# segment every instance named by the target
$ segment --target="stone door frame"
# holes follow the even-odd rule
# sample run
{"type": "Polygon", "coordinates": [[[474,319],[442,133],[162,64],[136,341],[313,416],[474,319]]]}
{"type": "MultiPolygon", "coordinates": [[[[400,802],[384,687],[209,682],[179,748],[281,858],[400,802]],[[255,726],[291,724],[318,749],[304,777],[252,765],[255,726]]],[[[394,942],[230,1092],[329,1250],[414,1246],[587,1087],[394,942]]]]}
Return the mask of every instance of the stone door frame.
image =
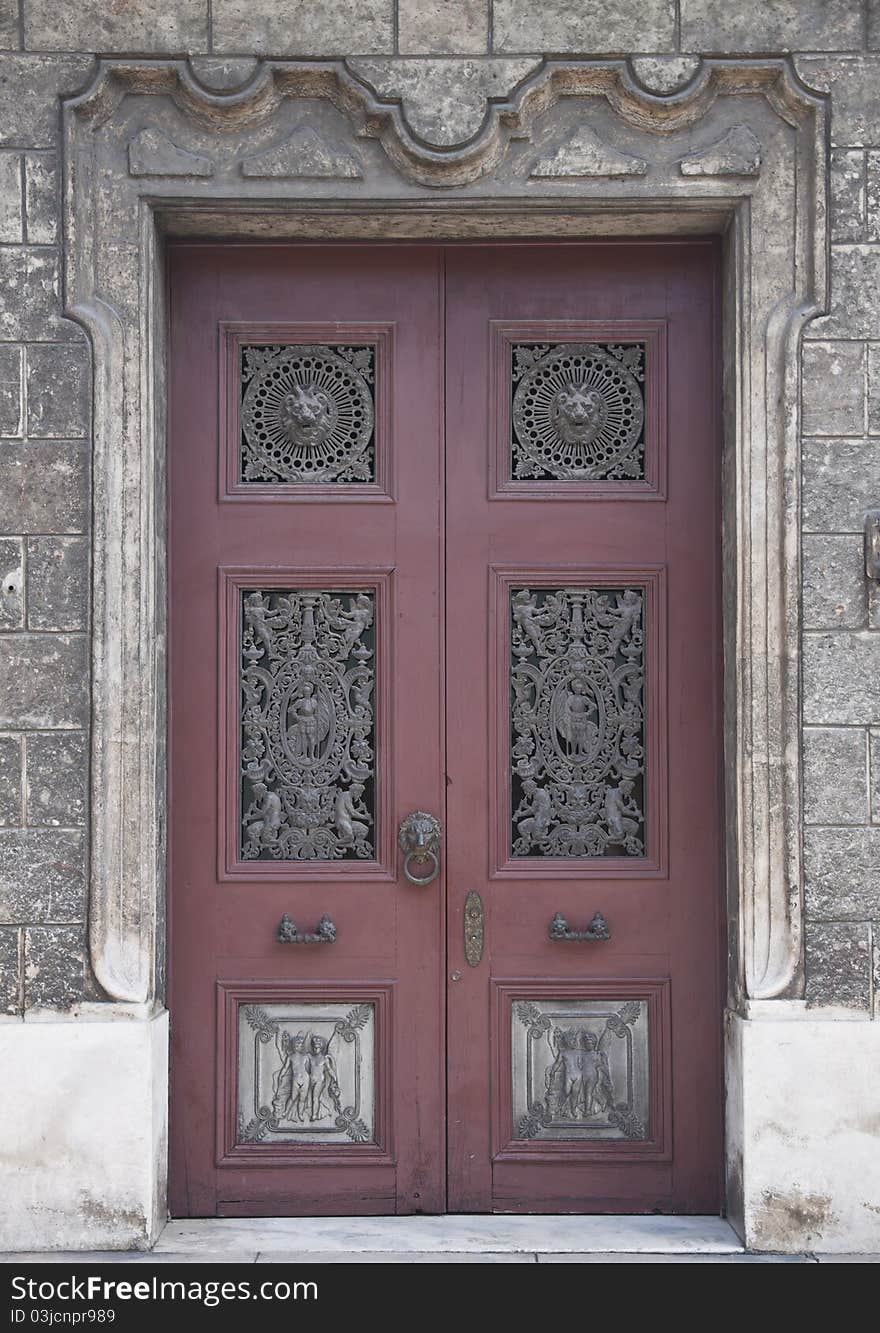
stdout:
{"type": "Polygon", "coordinates": [[[430,143],[414,102],[379,94],[353,62],[262,62],[244,88],[212,92],[179,60],[105,60],[88,91],[63,102],[65,311],[89,333],[94,355],[91,865],[89,887],[89,945],[92,970],[111,1003],[99,1006],[102,1018],[149,1016],[162,1008],[165,869],[165,333],[163,246],[166,235],[263,239],[660,236],[723,233],[725,756],[732,1009],[745,1015],[756,1001],[800,997],[803,990],[800,758],[799,457],[799,348],[804,325],[827,305],[826,97],[805,89],[785,59],[705,60],[670,94],[649,88],[623,60],[536,62],[507,96],[486,99],[483,125],[463,144],[430,143]]]}

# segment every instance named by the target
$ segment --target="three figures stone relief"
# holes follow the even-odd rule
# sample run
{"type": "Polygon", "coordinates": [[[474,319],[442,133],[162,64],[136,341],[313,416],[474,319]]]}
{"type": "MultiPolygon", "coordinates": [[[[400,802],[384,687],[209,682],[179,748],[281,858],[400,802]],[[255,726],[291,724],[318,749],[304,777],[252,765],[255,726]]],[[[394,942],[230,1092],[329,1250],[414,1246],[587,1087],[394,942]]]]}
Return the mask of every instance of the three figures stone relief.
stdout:
{"type": "Polygon", "coordinates": [[[516,857],[558,857],[641,856],[645,855],[644,814],[644,596],[638,588],[611,589],[585,587],[552,589],[511,589],[512,854],[516,857]]]}
{"type": "Polygon", "coordinates": [[[241,782],[243,859],[318,860],[370,858],[375,854],[372,836],[374,779],[373,644],[374,594],[366,592],[252,590],[242,593],[242,649],[241,672],[242,714],[241,782]]]}

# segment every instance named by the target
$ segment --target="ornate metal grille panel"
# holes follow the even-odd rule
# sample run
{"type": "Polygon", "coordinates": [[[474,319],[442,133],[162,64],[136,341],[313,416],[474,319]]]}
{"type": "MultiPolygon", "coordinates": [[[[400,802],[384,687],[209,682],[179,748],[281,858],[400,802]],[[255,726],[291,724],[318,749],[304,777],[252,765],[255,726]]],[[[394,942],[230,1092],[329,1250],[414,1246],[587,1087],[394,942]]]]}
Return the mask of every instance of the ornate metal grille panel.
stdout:
{"type": "Polygon", "coordinates": [[[242,346],[240,366],[241,396],[241,481],[257,483],[363,483],[375,481],[375,348],[370,345],[332,347],[324,344],[242,346]]]}
{"type": "Polygon", "coordinates": [[[644,400],[645,348],[642,343],[568,343],[556,344],[516,343],[511,345],[511,479],[568,480],[585,481],[645,478],[644,400]]]}
{"type": "Polygon", "coordinates": [[[373,690],[375,685],[375,595],[370,591],[243,590],[241,596],[241,783],[242,857],[246,860],[316,860],[369,858],[374,855],[375,777],[373,690]]]}
{"type": "Polygon", "coordinates": [[[649,1132],[649,1058],[647,1002],[640,1000],[522,1000],[514,1002],[512,1018],[512,1098],[514,1137],[520,1139],[591,1140],[645,1140],[649,1132]]]}
{"type": "Polygon", "coordinates": [[[645,716],[644,711],[644,588],[567,587],[535,590],[511,588],[511,665],[512,856],[517,857],[644,857],[645,716]]]}
{"type": "Polygon", "coordinates": [[[262,1005],[244,1005],[239,1008],[237,1140],[238,1144],[293,1142],[310,1143],[375,1141],[375,1006],[371,1003],[354,1004],[298,1002],[262,1005]]]}

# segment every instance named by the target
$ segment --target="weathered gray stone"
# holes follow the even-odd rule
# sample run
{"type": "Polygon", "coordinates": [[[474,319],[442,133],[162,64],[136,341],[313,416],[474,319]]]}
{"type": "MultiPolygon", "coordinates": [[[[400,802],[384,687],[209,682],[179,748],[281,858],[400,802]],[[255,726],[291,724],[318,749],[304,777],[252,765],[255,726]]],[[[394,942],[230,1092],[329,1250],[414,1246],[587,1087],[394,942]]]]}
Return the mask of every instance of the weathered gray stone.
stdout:
{"type": "Polygon", "coordinates": [[[867,364],[867,414],[868,430],[870,434],[880,434],[880,344],[873,343],[868,345],[867,364]]]}
{"type": "Polygon", "coordinates": [[[870,783],[870,795],[871,817],[872,821],[880,823],[880,731],[871,730],[869,737],[870,783]]]}
{"type": "Polygon", "coordinates": [[[880,914],[880,827],[821,828],[808,826],[804,832],[804,862],[807,910],[811,919],[850,920],[868,920],[880,914]]]}
{"type": "Polygon", "coordinates": [[[804,731],[804,817],[808,824],[865,824],[868,820],[868,787],[867,732],[862,728],[822,728],[806,727],[804,731]]]}
{"type": "Polygon", "coordinates": [[[802,366],[802,428],[805,435],[862,435],[864,427],[865,347],[862,343],[841,341],[828,343],[808,342],[804,344],[802,366]]]}
{"type": "Polygon", "coordinates": [[[257,70],[258,62],[255,57],[249,56],[240,57],[192,56],[189,62],[193,75],[202,86],[211,90],[225,92],[242,87],[250,82],[257,70]]]}
{"type": "Polygon", "coordinates": [[[27,584],[28,625],[30,629],[50,630],[77,630],[86,628],[88,591],[89,559],[88,540],[84,537],[29,537],[28,541],[27,584]]]}
{"type": "Polygon", "coordinates": [[[23,213],[22,162],[20,154],[11,152],[0,152],[0,243],[9,244],[20,244],[23,239],[23,213]]]}
{"type": "Polygon", "coordinates": [[[27,0],[25,7],[25,44],[27,49],[55,51],[78,50],[103,52],[173,53],[208,50],[208,10],[203,0],[126,0],[122,3],[58,4],[56,0],[27,0]]]}
{"type": "Polygon", "coordinates": [[[449,147],[465,142],[477,134],[485,118],[489,98],[504,98],[539,65],[536,59],[511,60],[437,59],[398,59],[358,59],[350,62],[354,71],[382,97],[402,100],[405,117],[413,132],[430,145],[449,147]]]}
{"type": "Polygon", "coordinates": [[[831,142],[834,147],[877,146],[877,126],[880,121],[880,57],[870,56],[801,56],[795,59],[796,70],[807,85],[819,91],[831,93],[831,142]]]}
{"type": "Polygon", "coordinates": [[[18,629],[24,625],[23,551],[22,538],[0,538],[0,629],[18,629]]]}
{"type": "MultiPolygon", "coordinates": [[[[880,241],[880,151],[870,151],[865,154],[866,164],[866,213],[865,240],[874,243],[880,241]]],[[[877,136],[880,137],[880,129],[877,136]]]]}
{"type": "Polygon", "coordinates": [[[80,830],[44,829],[0,830],[0,922],[13,924],[50,921],[61,922],[82,921],[85,908],[85,872],[84,835],[80,830]]]}
{"type": "Polygon", "coordinates": [[[688,176],[735,176],[756,177],[760,171],[762,154],[760,142],[750,128],[745,124],[732,127],[720,140],[682,158],[680,162],[680,174],[688,176]]]}
{"type": "Polygon", "coordinates": [[[0,491],[0,531],[79,533],[86,529],[88,509],[88,448],[84,442],[30,442],[14,443],[0,442],[0,475],[4,479],[0,491]]]}
{"type": "Polygon", "coordinates": [[[0,345],[0,437],[11,438],[20,436],[23,431],[23,393],[24,349],[18,346],[0,345]]]}
{"type": "Polygon", "coordinates": [[[871,956],[870,927],[868,923],[839,922],[829,923],[808,921],[805,934],[806,954],[806,997],[808,1006],[833,1005],[864,1010],[871,1009],[871,956]]]}
{"type": "Polygon", "coordinates": [[[25,215],[26,239],[31,244],[55,244],[58,234],[58,218],[60,206],[58,183],[57,158],[52,152],[25,155],[25,215]]]}
{"type": "Polygon", "coordinates": [[[5,51],[16,50],[20,47],[19,12],[19,0],[0,0],[0,49],[5,51]]]}
{"type": "Polygon", "coordinates": [[[865,509],[876,504],[880,488],[880,453],[874,440],[805,439],[803,445],[803,523],[805,531],[862,533],[865,509]]]}
{"type": "Polygon", "coordinates": [[[20,825],[22,821],[22,742],[20,736],[2,735],[0,739],[0,825],[7,827],[20,825]]]}
{"type": "Polygon", "coordinates": [[[592,177],[628,177],[646,175],[648,168],[647,160],[619,150],[614,145],[604,142],[590,126],[581,126],[552,153],[538,159],[531,173],[532,177],[565,178],[592,177]]]}
{"type": "Polygon", "coordinates": [[[487,52],[489,25],[489,0],[446,0],[441,4],[427,3],[423,0],[398,0],[398,49],[402,55],[447,55],[480,54],[487,52]]]}
{"type": "Polygon", "coordinates": [[[262,152],[245,157],[241,163],[241,174],[248,178],[310,179],[327,178],[360,178],[363,174],[360,165],[350,153],[340,151],[328,143],[309,126],[300,126],[285,141],[262,152]]]}
{"type": "Polygon", "coordinates": [[[31,437],[70,439],[84,438],[88,434],[90,413],[90,360],[86,345],[40,344],[27,347],[27,380],[28,432],[31,437]]]}
{"type": "Polygon", "coordinates": [[[84,994],[84,933],[82,927],[72,926],[31,927],[25,931],[24,954],[24,989],[25,1011],[44,1010],[65,1010],[82,999],[84,994]]]}
{"type": "Polygon", "coordinates": [[[276,0],[213,0],[213,51],[280,56],[328,56],[391,54],[394,49],[394,0],[339,0],[331,6],[323,0],[299,0],[294,19],[289,8],[278,4],[276,0]]]}
{"type": "Polygon", "coordinates": [[[672,0],[596,0],[588,5],[573,3],[569,0],[545,0],[540,6],[532,0],[494,0],[493,11],[494,49],[499,52],[531,53],[535,52],[614,53],[673,51],[675,46],[675,12],[672,0]]]}
{"type": "Polygon", "coordinates": [[[831,236],[834,243],[858,242],[868,239],[865,235],[865,209],[866,203],[865,180],[865,153],[861,150],[838,150],[831,152],[830,174],[831,196],[831,236]]]}
{"type": "Polygon", "coordinates": [[[152,126],[147,126],[138,131],[128,144],[129,173],[134,177],[212,177],[213,165],[209,157],[199,154],[195,154],[174,143],[166,134],[152,126]]]}
{"type": "Polygon", "coordinates": [[[31,149],[55,147],[59,129],[59,95],[75,92],[90,82],[95,61],[91,55],[8,55],[4,57],[0,86],[0,145],[26,147],[31,149]]]}
{"type": "Polygon", "coordinates": [[[809,338],[880,338],[880,305],[875,296],[880,287],[880,247],[865,245],[834,245],[831,251],[831,309],[828,316],[819,317],[809,325],[805,335],[809,338]]]}
{"type": "Polygon", "coordinates": [[[830,633],[808,632],[803,638],[803,689],[805,722],[819,724],[857,724],[880,723],[880,635],[869,631],[856,632],[839,631],[830,633]]]}
{"type": "Polygon", "coordinates": [[[867,0],[867,44],[868,50],[880,50],[880,0],[867,0]]]}
{"type": "Polygon", "coordinates": [[[6,341],[56,339],[77,340],[82,338],[82,332],[75,324],[61,317],[60,282],[58,256],[54,249],[22,246],[0,247],[0,339],[6,341]]]}
{"type": "Polygon", "coordinates": [[[631,61],[633,72],[637,80],[647,91],[660,95],[667,95],[677,91],[689,83],[700,67],[701,62],[699,58],[694,56],[658,56],[634,56],[631,61]]]}
{"type": "Polygon", "coordinates": [[[806,629],[846,628],[865,628],[867,614],[863,543],[859,535],[804,535],[802,547],[803,569],[803,624],[806,629]]]}
{"type": "Polygon", "coordinates": [[[0,1012],[8,1016],[20,1014],[22,1006],[21,947],[21,932],[13,927],[2,927],[0,931],[0,1012]]]}
{"type": "Polygon", "coordinates": [[[69,828],[84,825],[87,811],[88,763],[87,737],[84,732],[34,732],[26,735],[26,821],[29,826],[59,826],[69,828]]]}
{"type": "Polygon", "coordinates": [[[740,53],[809,50],[822,51],[861,50],[863,37],[860,5],[844,0],[734,0],[681,0],[681,43],[684,50],[701,52],[740,53]]]}
{"type": "Polygon", "coordinates": [[[86,635],[80,634],[70,635],[21,633],[0,636],[0,729],[22,729],[82,728],[86,725],[88,714],[88,651],[86,635]]]}

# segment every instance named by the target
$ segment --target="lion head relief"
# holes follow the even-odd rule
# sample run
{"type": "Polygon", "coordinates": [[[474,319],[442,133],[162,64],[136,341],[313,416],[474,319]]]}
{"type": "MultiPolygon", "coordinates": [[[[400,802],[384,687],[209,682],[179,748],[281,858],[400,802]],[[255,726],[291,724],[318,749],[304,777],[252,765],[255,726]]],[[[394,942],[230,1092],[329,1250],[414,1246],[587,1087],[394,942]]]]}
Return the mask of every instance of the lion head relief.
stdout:
{"type": "Polygon", "coordinates": [[[601,393],[582,384],[571,383],[558,390],[552,405],[551,416],[552,425],[566,444],[588,444],[596,437],[604,422],[607,411],[605,400],[601,393]]]}

